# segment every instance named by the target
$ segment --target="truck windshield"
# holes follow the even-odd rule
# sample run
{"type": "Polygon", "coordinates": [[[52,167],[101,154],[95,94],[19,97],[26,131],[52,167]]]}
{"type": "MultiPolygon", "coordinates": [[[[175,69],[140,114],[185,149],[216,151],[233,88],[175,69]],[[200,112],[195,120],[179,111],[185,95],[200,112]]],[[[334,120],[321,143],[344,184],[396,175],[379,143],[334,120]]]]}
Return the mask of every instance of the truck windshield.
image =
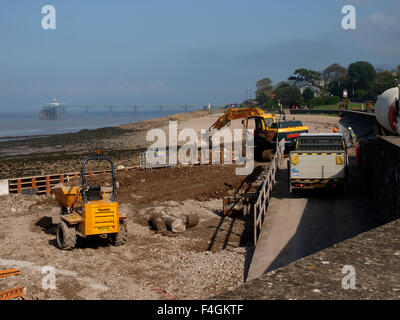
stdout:
{"type": "Polygon", "coordinates": [[[317,150],[344,150],[343,141],[343,139],[335,137],[322,137],[324,138],[318,137],[302,137],[298,139],[297,151],[298,150],[310,151],[317,150]]]}

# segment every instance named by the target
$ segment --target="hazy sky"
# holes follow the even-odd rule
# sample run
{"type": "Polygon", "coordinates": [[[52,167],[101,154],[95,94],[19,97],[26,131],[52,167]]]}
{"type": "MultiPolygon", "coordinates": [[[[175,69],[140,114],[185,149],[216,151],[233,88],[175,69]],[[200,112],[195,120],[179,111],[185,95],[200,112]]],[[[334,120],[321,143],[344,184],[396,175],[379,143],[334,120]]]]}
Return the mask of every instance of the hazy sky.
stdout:
{"type": "Polygon", "coordinates": [[[320,71],[336,61],[346,67],[352,62],[362,60],[370,61],[377,67],[394,67],[400,64],[400,0],[394,0],[279,0],[274,1],[264,0],[165,0],[128,1],[73,0],[21,1],[3,0],[0,5],[0,111],[37,110],[38,106],[54,98],[70,104],[198,104],[214,103],[223,104],[242,100],[258,79],[269,76],[275,83],[286,79],[296,68],[303,67],[320,71]],[[356,6],[357,30],[345,30],[341,28],[342,7],[348,4],[356,6]],[[43,30],[41,24],[44,15],[40,12],[44,5],[53,5],[56,10],[56,30],[43,30]]]}

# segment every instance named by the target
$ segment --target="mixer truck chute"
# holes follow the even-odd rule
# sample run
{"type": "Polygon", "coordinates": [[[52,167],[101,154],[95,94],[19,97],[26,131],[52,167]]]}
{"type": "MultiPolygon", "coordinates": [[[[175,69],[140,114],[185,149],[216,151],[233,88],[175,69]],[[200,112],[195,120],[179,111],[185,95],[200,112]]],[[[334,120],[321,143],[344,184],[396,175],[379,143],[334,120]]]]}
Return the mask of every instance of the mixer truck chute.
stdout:
{"type": "Polygon", "coordinates": [[[400,104],[399,99],[400,85],[399,83],[398,87],[392,88],[385,91],[378,99],[375,106],[375,112],[376,118],[379,124],[385,129],[392,134],[400,135],[400,104]]]}

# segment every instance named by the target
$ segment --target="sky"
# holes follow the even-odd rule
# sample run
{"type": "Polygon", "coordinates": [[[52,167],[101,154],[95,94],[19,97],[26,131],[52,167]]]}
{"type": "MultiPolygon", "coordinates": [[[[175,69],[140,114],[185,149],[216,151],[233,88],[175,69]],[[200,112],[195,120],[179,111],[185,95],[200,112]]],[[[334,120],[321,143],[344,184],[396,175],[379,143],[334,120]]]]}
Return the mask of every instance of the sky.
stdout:
{"type": "Polygon", "coordinates": [[[242,101],[250,89],[254,91],[257,80],[268,76],[275,83],[286,80],[298,68],[307,68],[319,71],[336,62],[346,67],[354,61],[369,61],[377,68],[392,68],[400,64],[400,1],[396,0],[247,0],[148,0],[144,1],[130,0],[67,0],[2,0],[0,4],[0,112],[37,110],[39,106],[55,98],[68,104],[222,104],[242,101]],[[56,11],[56,30],[42,29],[42,8],[46,5],[53,5],[56,11]],[[344,16],[341,8],[346,5],[353,5],[356,10],[356,30],[344,30],[341,23],[344,16]]]}

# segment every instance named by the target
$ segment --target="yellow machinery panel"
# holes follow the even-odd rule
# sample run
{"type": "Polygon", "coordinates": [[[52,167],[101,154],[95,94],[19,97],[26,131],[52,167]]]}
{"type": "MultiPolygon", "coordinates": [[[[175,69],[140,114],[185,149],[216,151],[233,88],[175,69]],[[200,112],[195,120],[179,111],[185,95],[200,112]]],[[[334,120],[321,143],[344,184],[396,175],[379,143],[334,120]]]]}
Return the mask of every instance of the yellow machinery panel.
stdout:
{"type": "Polygon", "coordinates": [[[78,231],[82,234],[86,236],[91,235],[95,235],[109,233],[119,233],[119,221],[118,202],[110,202],[106,200],[100,200],[98,201],[92,201],[88,203],[83,204],[82,212],[83,218],[83,222],[78,227],[78,231]]]}
{"type": "Polygon", "coordinates": [[[80,188],[75,186],[66,186],[62,184],[57,184],[52,188],[52,192],[54,193],[57,200],[60,205],[68,208],[72,207],[78,198],[80,188]]]}

